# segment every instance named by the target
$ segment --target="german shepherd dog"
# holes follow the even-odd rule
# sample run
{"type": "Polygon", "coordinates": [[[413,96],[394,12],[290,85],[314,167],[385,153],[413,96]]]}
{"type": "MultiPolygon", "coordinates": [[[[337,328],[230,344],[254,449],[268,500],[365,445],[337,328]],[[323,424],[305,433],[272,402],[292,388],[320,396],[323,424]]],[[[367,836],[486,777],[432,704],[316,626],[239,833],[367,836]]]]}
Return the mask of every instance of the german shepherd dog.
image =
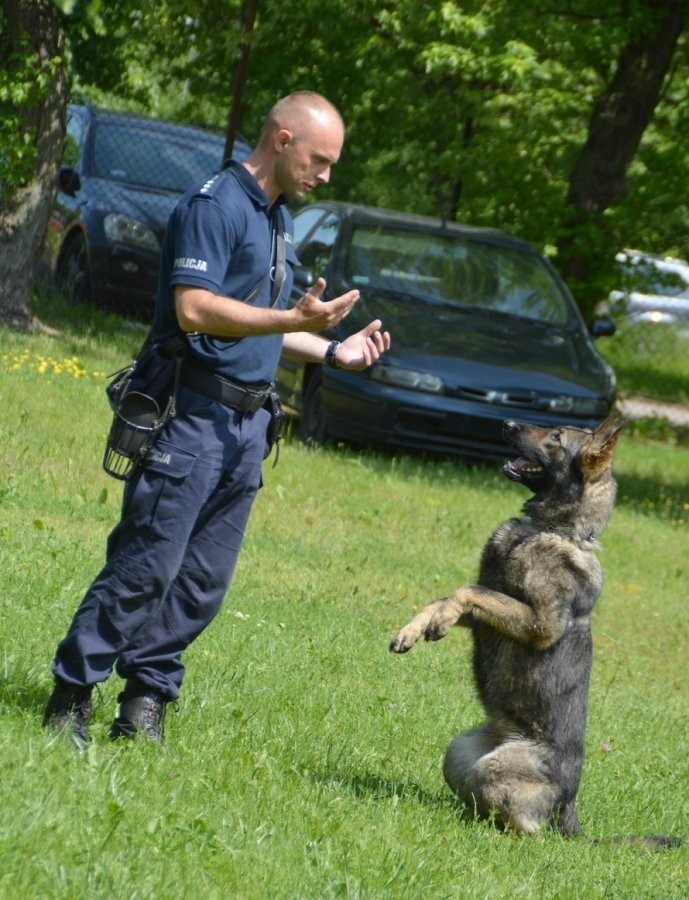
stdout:
{"type": "Polygon", "coordinates": [[[390,643],[391,652],[407,653],[422,635],[427,641],[440,640],[456,625],[470,629],[473,639],[473,668],[476,686],[488,718],[483,725],[456,736],[447,749],[443,772],[447,783],[480,817],[493,817],[497,824],[530,835],[546,823],[568,836],[582,832],[575,805],[584,759],[588,687],[592,661],[591,614],[602,587],[602,570],[596,555],[598,540],[613,510],[617,487],[610,470],[615,446],[624,419],[614,414],[593,431],[572,427],[544,428],[513,421],[504,422],[504,436],[520,457],[504,466],[504,475],[529,489],[533,495],[524,505],[522,517],[509,519],[498,527],[483,550],[478,581],[426,606],[390,643]]]}

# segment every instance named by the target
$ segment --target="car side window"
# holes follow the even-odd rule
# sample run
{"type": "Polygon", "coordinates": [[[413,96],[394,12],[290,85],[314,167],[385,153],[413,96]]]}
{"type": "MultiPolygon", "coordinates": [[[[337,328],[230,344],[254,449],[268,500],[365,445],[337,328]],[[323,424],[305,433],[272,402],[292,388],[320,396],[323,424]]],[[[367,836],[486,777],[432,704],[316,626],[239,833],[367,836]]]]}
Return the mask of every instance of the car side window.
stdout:
{"type": "Polygon", "coordinates": [[[73,168],[77,168],[79,160],[80,150],[84,135],[85,125],[83,118],[78,112],[73,110],[69,112],[67,122],[65,140],[62,161],[62,166],[73,168]]]}
{"type": "Polygon", "coordinates": [[[299,258],[303,267],[313,269],[316,274],[322,272],[328,264],[338,234],[338,218],[333,214],[328,214],[309,235],[308,239],[299,246],[298,251],[299,258]]]}
{"type": "Polygon", "coordinates": [[[294,248],[298,253],[303,242],[317,223],[325,215],[325,210],[320,207],[307,207],[294,216],[294,225],[293,240],[294,248]]]}

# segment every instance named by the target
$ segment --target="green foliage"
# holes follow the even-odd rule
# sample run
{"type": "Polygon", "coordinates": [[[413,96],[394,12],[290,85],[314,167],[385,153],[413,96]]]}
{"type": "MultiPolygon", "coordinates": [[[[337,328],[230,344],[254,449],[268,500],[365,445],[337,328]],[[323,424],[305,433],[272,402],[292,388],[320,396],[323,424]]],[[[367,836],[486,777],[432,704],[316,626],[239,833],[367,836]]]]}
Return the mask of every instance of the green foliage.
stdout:
{"type": "Polygon", "coordinates": [[[96,29],[82,23],[71,32],[75,66],[75,90],[95,102],[108,106],[211,127],[223,128],[227,122],[238,42],[241,3],[237,0],[219,5],[211,0],[202,0],[194,5],[193,15],[183,0],[168,0],[162,3],[146,0],[142,3],[127,1],[115,4],[104,4],[99,8],[96,29]]]}
{"type": "Polygon", "coordinates": [[[623,319],[618,322],[617,333],[613,337],[600,340],[596,346],[615,371],[620,389],[627,395],[639,395],[682,404],[689,405],[689,327],[683,324],[635,323],[623,319]]]}
{"type": "MultiPolygon", "coordinates": [[[[689,258],[689,213],[683,179],[689,162],[687,144],[678,137],[688,131],[687,44],[682,38],[656,115],[630,171],[628,197],[585,230],[581,222],[569,223],[565,202],[569,176],[586,138],[593,103],[609,84],[620,50],[641,32],[649,14],[649,3],[641,0],[603,6],[590,0],[554,3],[544,8],[504,0],[430,3],[413,0],[262,0],[252,38],[249,79],[243,100],[242,130],[251,141],[257,138],[265,112],[276,99],[293,89],[313,88],[335,99],[348,123],[348,142],[332,183],[319,194],[458,219],[472,224],[496,226],[521,235],[550,255],[571,228],[592,262],[580,299],[587,309],[609,292],[613,252],[625,245],[689,258]]],[[[181,0],[126,2],[100,5],[96,35],[80,26],[72,35],[77,89],[94,100],[222,128],[228,119],[240,37],[240,5],[200,0],[191,15],[181,0]]]]}
{"type": "Polygon", "coordinates": [[[34,114],[41,101],[51,89],[55,73],[62,62],[59,58],[43,59],[30,49],[28,38],[22,39],[17,46],[13,46],[0,18],[0,122],[0,200],[6,200],[16,188],[27,183],[32,176],[37,155],[34,114]]]}
{"type": "Polygon", "coordinates": [[[686,607],[689,449],[623,435],[617,457],[619,504],[603,540],[606,582],[594,619],[595,658],[580,813],[591,840],[563,840],[553,833],[522,840],[475,820],[445,789],[440,769],[443,752],[452,735],[481,721],[470,679],[469,644],[459,630],[437,645],[423,645],[401,660],[387,653],[387,640],[419,604],[473,578],[482,543],[499,520],[516,513],[526,496],[497,470],[332,449],[311,451],[288,439],[276,469],[267,466],[232,589],[217,620],[186,654],[187,678],[179,709],[169,711],[166,746],[108,743],[107,733],[120,685],[113,677],[97,700],[92,747],[84,758],[39,728],[50,686],[49,661],[79,599],[102,563],[106,535],[117,519],[121,487],[100,471],[100,456],[109,419],[103,377],[134,352],[142,335],[115,318],[42,302],[41,318],[62,330],[61,338],[0,332],[0,636],[3,648],[0,695],[4,806],[0,835],[0,897],[109,898],[365,898],[607,897],[682,898],[689,878],[689,848],[657,854],[608,840],[615,834],[685,834],[688,815],[686,607]]]}

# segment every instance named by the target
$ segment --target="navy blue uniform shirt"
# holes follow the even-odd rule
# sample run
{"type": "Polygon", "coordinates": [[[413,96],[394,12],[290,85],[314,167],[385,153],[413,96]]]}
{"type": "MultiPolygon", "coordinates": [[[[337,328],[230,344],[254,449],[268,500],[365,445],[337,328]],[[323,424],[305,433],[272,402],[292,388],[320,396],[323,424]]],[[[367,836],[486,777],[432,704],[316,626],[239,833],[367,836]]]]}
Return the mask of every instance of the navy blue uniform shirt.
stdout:
{"type": "MultiPolygon", "coordinates": [[[[293,269],[297,259],[292,248],[293,222],[282,197],[271,206],[269,199],[253,177],[239,162],[231,161],[227,166],[199,187],[192,188],[180,199],[169,219],[162,252],[159,282],[151,339],[155,342],[179,333],[174,304],[174,285],[181,284],[203,288],[217,295],[243,300],[260,284],[261,289],[251,302],[258,307],[270,307],[273,283],[268,276],[274,263],[273,216],[282,216],[286,255],[285,278],[276,308],[284,308],[291,293],[293,269]]],[[[219,338],[203,334],[188,335],[192,354],[198,364],[222,376],[247,384],[264,384],[273,381],[282,346],[283,334],[230,338],[219,338]]]]}

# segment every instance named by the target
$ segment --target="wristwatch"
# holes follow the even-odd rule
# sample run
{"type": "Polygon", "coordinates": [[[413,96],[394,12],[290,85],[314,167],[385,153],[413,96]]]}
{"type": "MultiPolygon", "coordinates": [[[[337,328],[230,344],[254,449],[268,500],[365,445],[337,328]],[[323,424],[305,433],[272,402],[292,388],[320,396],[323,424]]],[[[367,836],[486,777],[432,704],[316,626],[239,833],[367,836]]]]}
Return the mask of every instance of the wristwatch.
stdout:
{"type": "Polygon", "coordinates": [[[325,365],[332,369],[338,369],[339,367],[336,361],[336,355],[337,351],[340,346],[340,341],[331,341],[325,351],[324,360],[325,365]]]}

